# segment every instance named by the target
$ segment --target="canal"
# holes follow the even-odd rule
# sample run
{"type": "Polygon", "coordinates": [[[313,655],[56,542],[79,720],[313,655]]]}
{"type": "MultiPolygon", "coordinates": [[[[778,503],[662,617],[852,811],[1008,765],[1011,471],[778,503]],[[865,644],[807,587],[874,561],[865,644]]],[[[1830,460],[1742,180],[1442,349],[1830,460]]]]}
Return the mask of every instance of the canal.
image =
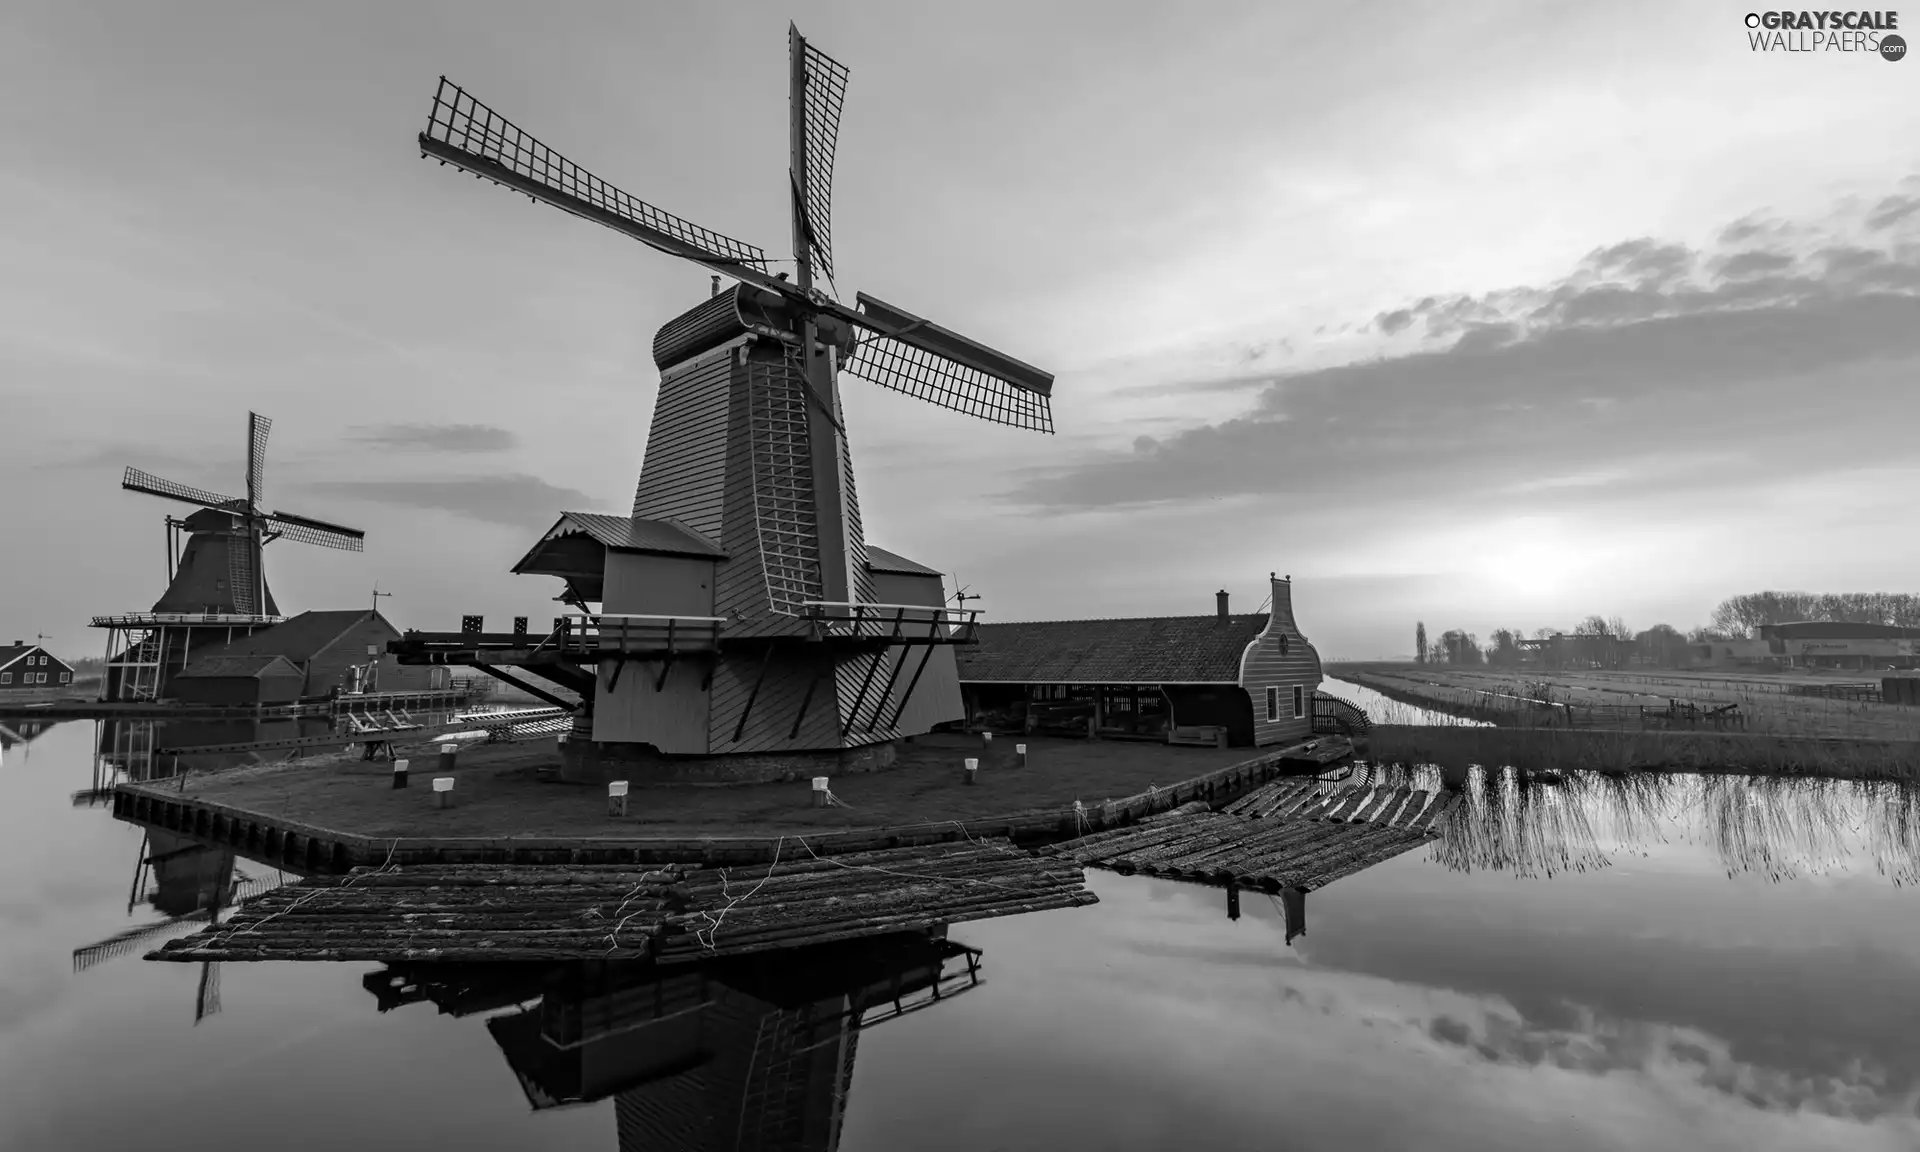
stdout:
{"type": "MultiPolygon", "coordinates": [[[[1217,889],[1089,871],[1098,906],[954,926],[951,939],[979,951],[979,986],[876,1025],[833,1047],[773,1044],[762,1005],[795,999],[778,976],[718,983],[705,1011],[686,1014],[654,987],[643,1025],[612,1023],[579,1049],[552,1048],[513,998],[544,993],[494,973],[441,1004],[496,1002],[464,1016],[422,1001],[381,1010],[376,964],[155,964],[140,956],[190,923],[118,951],[89,947],[192,906],[210,883],[268,886],[281,878],[265,865],[201,859],[85,804],[98,740],[93,722],[59,723],[0,756],[0,1105],[0,1149],[25,1151],[403,1148],[659,1150],[836,1146],[844,1152],[914,1149],[1544,1149],[1909,1150],[1920,1145],[1920,1046],[1912,1041],[1920,943],[1913,887],[1920,823],[1912,792],[1884,785],[1685,776],[1475,780],[1447,837],[1310,894],[1289,920],[1283,900],[1242,894],[1235,920],[1217,889]],[[776,1133],[765,1099],[723,1126],[698,1120],[737,1083],[762,1084],[777,1070],[824,1114],[776,1133]]],[[[620,998],[553,990],[545,999],[574,1007],[574,1028],[620,998]]]]}

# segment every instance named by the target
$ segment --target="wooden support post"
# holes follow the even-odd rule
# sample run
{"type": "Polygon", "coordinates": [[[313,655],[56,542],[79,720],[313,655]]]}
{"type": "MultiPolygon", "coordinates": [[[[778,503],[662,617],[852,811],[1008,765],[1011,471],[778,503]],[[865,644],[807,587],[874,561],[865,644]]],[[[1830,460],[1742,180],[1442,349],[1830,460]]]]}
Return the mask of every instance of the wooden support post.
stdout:
{"type": "Polygon", "coordinates": [[[1014,767],[1023,768],[1027,767],[1028,761],[1028,745],[1023,743],[1015,745],[1015,756],[1014,767]]]}
{"type": "Polygon", "coordinates": [[[655,684],[656,693],[663,690],[668,674],[677,654],[675,639],[675,625],[677,621],[670,619],[668,624],[667,641],[667,654],[663,662],[662,668],[655,684]]]}
{"type": "Polygon", "coordinates": [[[817,671],[810,680],[791,726],[788,739],[792,740],[797,738],[800,728],[821,678],[817,671]]]}
{"type": "Polygon", "coordinates": [[[830,800],[829,777],[812,777],[811,784],[811,806],[817,808],[824,808],[829,806],[830,800]]]}
{"type": "Polygon", "coordinates": [[[860,713],[879,667],[886,659],[887,649],[883,648],[876,651],[874,660],[863,679],[861,687],[843,725],[840,735],[843,740],[851,730],[860,713]]]}
{"type": "Polygon", "coordinates": [[[1227,904],[1227,915],[1230,921],[1237,921],[1241,914],[1239,889],[1233,881],[1229,880],[1226,886],[1227,904]]]}
{"type": "Polygon", "coordinates": [[[453,771],[456,767],[458,749],[459,745],[455,743],[442,743],[439,748],[438,769],[443,772],[453,771]]]}
{"type": "Polygon", "coordinates": [[[964,783],[969,786],[976,783],[977,772],[979,767],[979,760],[975,758],[965,758],[964,763],[964,783]]]}
{"type": "Polygon", "coordinates": [[[899,648],[899,658],[892,663],[889,675],[874,709],[872,720],[863,731],[871,733],[879,726],[886,702],[890,699],[892,689],[895,685],[900,671],[904,667],[911,645],[899,648]]]}
{"type": "MultiPolygon", "coordinates": [[[[897,725],[914,689],[934,650],[935,645],[928,644],[921,661],[903,694],[890,723],[890,727],[897,725]]],[[[903,663],[906,656],[903,651],[902,658],[903,663]]],[[[969,704],[968,709],[970,714],[971,708],[969,704]]]]}
{"type": "Polygon", "coordinates": [[[755,681],[743,709],[732,738],[733,742],[738,742],[743,734],[759,691],[763,684],[773,652],[773,646],[770,642],[766,649],[755,681]]]}
{"type": "Polygon", "coordinates": [[[392,789],[402,789],[407,788],[410,763],[409,759],[398,759],[393,762],[392,789]]]}
{"type": "Polygon", "coordinates": [[[609,781],[608,788],[608,813],[610,817],[625,818],[628,814],[629,781],[609,781]]]}
{"type": "Polygon", "coordinates": [[[435,808],[445,809],[453,807],[453,790],[455,781],[453,777],[435,777],[432,782],[435,808]]]}

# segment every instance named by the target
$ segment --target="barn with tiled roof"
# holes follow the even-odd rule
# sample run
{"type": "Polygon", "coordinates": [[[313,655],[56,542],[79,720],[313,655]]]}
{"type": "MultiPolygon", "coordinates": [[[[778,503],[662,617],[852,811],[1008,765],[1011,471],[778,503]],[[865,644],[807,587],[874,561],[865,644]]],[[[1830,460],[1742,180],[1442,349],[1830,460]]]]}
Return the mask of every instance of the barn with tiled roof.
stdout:
{"type": "Polygon", "coordinates": [[[1306,740],[1312,732],[1312,699],[1322,677],[1319,657],[1293,618],[1290,579],[1271,576],[1271,611],[1250,615],[1229,613],[1227,592],[1219,592],[1213,615],[1055,621],[980,623],[977,644],[957,647],[958,674],[970,726],[1029,732],[1092,732],[1102,736],[1254,746],[1306,740]]]}

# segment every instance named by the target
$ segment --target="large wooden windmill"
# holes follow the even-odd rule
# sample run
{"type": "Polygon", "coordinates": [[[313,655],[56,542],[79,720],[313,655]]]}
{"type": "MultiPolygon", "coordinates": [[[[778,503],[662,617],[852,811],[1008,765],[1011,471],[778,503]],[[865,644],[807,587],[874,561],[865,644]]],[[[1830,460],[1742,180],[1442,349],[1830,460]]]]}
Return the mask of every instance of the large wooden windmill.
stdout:
{"type": "Polygon", "coordinates": [[[833,160],[847,71],[790,28],[790,170],[794,274],[772,274],[764,251],[664,212],[580,169],[443,77],[418,147],[427,155],[629,236],[737,282],[659,329],[652,348],[661,381],[631,519],[568,514],[514,570],[561,576],[575,603],[601,602],[600,626],[618,617],[625,631],[617,656],[595,659],[595,741],[649,743],[660,751],[703,754],[844,749],[897,736],[904,647],[968,639],[952,625],[973,615],[944,608],[944,592],[906,606],[877,605],[837,386],[842,372],[984,420],[1050,433],[1051,375],[863,292],[849,308],[817,288],[816,274],[833,277],[829,211],[833,160]],[[635,631],[670,626],[673,636],[654,648],[630,639],[635,631]],[[692,667],[684,693],[673,690],[675,659],[692,667]],[[653,664],[651,675],[619,677],[633,659],[653,664]]]}
{"type": "Polygon", "coordinates": [[[265,575],[263,546],[281,538],[334,549],[362,551],[363,531],[283,511],[265,510],[265,457],[271,419],[249,412],[245,497],[231,497],[173,482],[129,466],[123,475],[122,488],[197,506],[199,510],[182,518],[166,517],[168,587],[149,612],[94,618],[93,625],[109,629],[107,699],[140,699],[158,695],[168,675],[183,668],[195,646],[202,647],[279,622],[280,617],[265,575]]]}

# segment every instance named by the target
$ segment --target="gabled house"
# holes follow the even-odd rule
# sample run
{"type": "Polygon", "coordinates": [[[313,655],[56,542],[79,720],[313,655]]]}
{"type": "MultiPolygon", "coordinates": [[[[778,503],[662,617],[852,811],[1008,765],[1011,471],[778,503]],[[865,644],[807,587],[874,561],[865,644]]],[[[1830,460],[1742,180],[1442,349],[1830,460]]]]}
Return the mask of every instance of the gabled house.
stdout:
{"type": "Polygon", "coordinates": [[[1231,615],[1226,591],[1219,592],[1214,615],[979,624],[977,644],[958,647],[958,675],[969,724],[1029,731],[1059,730],[1113,737],[1258,746],[1298,742],[1312,737],[1314,694],[1322,679],[1321,660],[1293,617],[1290,579],[1271,576],[1271,610],[1255,615],[1231,615]]]}
{"type": "Polygon", "coordinates": [[[38,645],[16,640],[10,645],[0,647],[0,695],[13,691],[33,691],[72,685],[74,669],[38,645]]]}
{"type": "MultiPolygon", "coordinates": [[[[237,666],[226,662],[239,657],[282,657],[299,675],[298,698],[314,698],[352,689],[356,669],[377,658],[379,685],[384,690],[425,690],[429,685],[430,668],[402,666],[387,651],[387,642],[400,638],[400,631],[375,610],[308,611],[228,643],[196,653],[185,669],[172,678],[231,679],[237,666]]],[[[284,691],[285,671],[262,664],[247,675],[268,677],[276,697],[284,691]]],[[[170,681],[169,693],[180,695],[177,685],[170,681]]]]}

